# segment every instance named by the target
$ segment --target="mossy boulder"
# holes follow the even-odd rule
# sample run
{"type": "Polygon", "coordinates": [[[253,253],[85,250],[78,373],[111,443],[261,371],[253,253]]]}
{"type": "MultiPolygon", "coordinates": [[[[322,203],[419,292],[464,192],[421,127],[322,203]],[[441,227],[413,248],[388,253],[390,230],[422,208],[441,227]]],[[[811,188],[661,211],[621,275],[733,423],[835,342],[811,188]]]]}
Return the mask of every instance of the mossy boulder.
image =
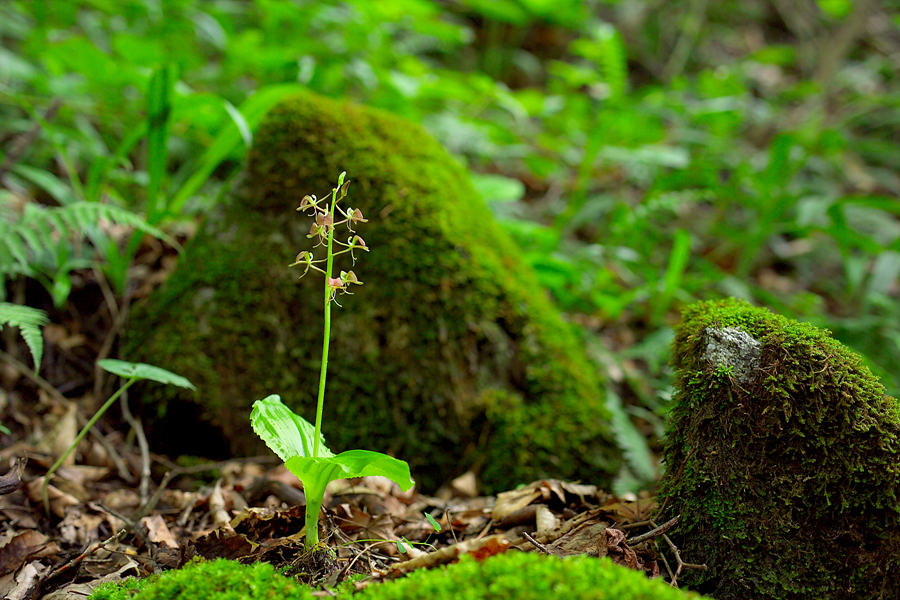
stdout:
{"type": "MultiPolygon", "coordinates": [[[[660,600],[701,599],[699,595],[680,591],[660,581],[651,581],[642,573],[619,566],[606,559],[586,557],[559,558],[520,552],[510,552],[479,562],[467,557],[452,565],[431,570],[419,570],[400,580],[370,585],[356,594],[349,587],[337,594],[340,600],[473,600],[503,599],[532,600],[660,600]]],[[[192,562],[181,570],[168,572],[140,582],[131,579],[125,584],[101,586],[92,596],[92,600],[261,600],[265,599],[304,600],[315,598],[309,588],[280,575],[268,564],[245,566],[233,561],[192,562]]]]}
{"type": "Polygon", "coordinates": [[[736,300],[700,303],[687,308],[675,334],[673,363],[678,372],[664,455],[667,467],[660,496],[669,517],[681,514],[680,529],[671,535],[688,561],[707,563],[709,571],[686,571],[680,581],[718,599],[803,599],[900,598],[900,409],[857,355],[830,337],[829,333],[736,300]]]}
{"type": "MultiPolygon", "coordinates": [[[[256,133],[242,182],[221,209],[210,215],[166,285],[132,319],[125,356],[159,365],[190,379],[200,389],[196,396],[167,389],[144,389],[143,402],[170,416],[152,429],[158,449],[199,454],[202,449],[182,447],[202,437],[196,419],[212,423],[236,456],[265,451],[248,424],[251,403],[276,392],[296,412],[313,421],[322,348],[323,278],[312,272],[298,280],[299,270],[287,268],[299,251],[312,249],[309,218],[295,211],[305,194],[327,194],[343,170],[352,182],[343,205],[361,209],[369,222],[356,228],[371,249],[353,268],[364,283],[334,308],[323,433],[334,451],[361,448],[387,452],[410,462],[415,477],[427,490],[474,466],[492,490],[549,475],[604,483],[617,469],[620,457],[609,432],[600,381],[571,327],[563,321],[473,188],[466,171],[418,126],[378,110],[303,94],[274,108],[256,133]]],[[[337,269],[349,269],[349,262],[337,260],[337,269]]]]}

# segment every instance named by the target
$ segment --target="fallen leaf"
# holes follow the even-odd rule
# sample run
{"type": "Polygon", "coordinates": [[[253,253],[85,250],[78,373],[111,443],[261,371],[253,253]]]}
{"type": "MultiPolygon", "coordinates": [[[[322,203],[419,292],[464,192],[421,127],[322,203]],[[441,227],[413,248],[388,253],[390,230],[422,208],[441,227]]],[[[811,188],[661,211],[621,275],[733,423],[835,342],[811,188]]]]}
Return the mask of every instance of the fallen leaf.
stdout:
{"type": "Polygon", "coordinates": [[[18,569],[30,558],[47,555],[49,549],[50,554],[58,552],[59,548],[55,542],[50,542],[48,537],[36,530],[26,530],[14,536],[7,542],[0,545],[0,575],[4,575],[18,569]]]}
{"type": "Polygon", "coordinates": [[[171,549],[177,549],[179,545],[171,533],[161,515],[155,513],[155,515],[144,517],[138,522],[146,531],[147,536],[150,541],[171,549]]]}

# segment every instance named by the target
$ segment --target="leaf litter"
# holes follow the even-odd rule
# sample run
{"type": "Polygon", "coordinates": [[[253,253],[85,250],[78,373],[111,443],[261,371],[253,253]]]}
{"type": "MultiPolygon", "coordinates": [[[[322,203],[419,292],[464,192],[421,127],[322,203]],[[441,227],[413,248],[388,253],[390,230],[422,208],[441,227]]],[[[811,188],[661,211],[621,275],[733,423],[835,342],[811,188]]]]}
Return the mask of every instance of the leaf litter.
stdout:
{"type": "MultiPolygon", "coordinates": [[[[653,528],[648,522],[658,507],[651,497],[620,499],[593,486],[546,478],[494,496],[475,495],[474,474],[468,473],[431,496],[411,490],[405,493],[394,483],[378,476],[331,482],[323,502],[324,543],[332,559],[311,566],[304,558],[304,503],[301,483],[271,457],[230,460],[185,468],[153,455],[155,482],[151,497],[142,501],[134,481],[120,480],[112,461],[61,468],[50,485],[51,514],[44,513],[40,493],[43,476],[54,457],[22,441],[0,451],[0,463],[8,473],[0,474],[0,595],[13,599],[81,598],[98,584],[131,576],[144,577],[162,570],[181,567],[194,557],[231,559],[246,563],[265,561],[312,585],[335,585],[353,574],[368,575],[358,586],[457,561],[465,553],[480,559],[508,551],[542,552],[560,556],[582,555],[605,556],[622,565],[660,577],[660,551],[653,543],[631,548],[627,537],[653,528]]],[[[128,465],[140,465],[140,457],[123,446],[116,450],[128,465]]],[[[82,451],[83,460],[104,454],[82,451]]],[[[122,444],[114,433],[108,442],[122,444]]]]}
{"type": "MultiPolygon", "coordinates": [[[[476,474],[465,473],[430,496],[413,489],[405,493],[394,483],[379,476],[336,481],[328,485],[323,504],[323,543],[330,550],[311,563],[303,554],[305,499],[301,483],[273,456],[228,460],[184,467],[139,448],[132,436],[100,422],[48,483],[50,511],[45,512],[40,493],[44,477],[62,448],[67,448],[94,408],[102,386],[85,367],[108,353],[108,337],[117,325],[112,313],[87,300],[67,314],[54,315],[61,329],[48,339],[51,351],[45,358],[45,370],[56,372],[52,380],[70,382],[58,389],[26,382],[25,370],[0,362],[0,408],[9,431],[0,434],[0,597],[16,600],[81,600],[101,583],[178,568],[195,557],[232,559],[247,563],[266,561],[313,585],[336,585],[354,573],[366,576],[357,586],[402,576],[417,569],[452,563],[467,553],[480,560],[504,552],[526,551],[565,556],[576,555],[605,556],[618,563],[672,581],[678,577],[666,564],[666,552],[683,564],[676,548],[657,543],[661,527],[652,521],[658,507],[650,495],[620,499],[589,483],[543,479],[494,496],[479,495],[476,474]],[[93,330],[83,330],[82,323],[93,322],[93,330]]],[[[152,289],[149,274],[161,272],[166,253],[147,253],[138,257],[144,272],[133,271],[136,279],[152,289]]]]}

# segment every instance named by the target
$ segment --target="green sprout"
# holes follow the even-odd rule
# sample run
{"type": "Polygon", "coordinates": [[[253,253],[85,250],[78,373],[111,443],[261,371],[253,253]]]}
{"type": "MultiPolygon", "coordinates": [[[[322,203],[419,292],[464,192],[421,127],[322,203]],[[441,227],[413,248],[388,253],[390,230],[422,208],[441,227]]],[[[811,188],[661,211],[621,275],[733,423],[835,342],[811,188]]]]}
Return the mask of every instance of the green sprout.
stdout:
{"type": "Polygon", "coordinates": [[[326,258],[316,259],[311,251],[301,251],[291,265],[304,267],[301,279],[311,268],[325,275],[324,298],[324,341],[315,422],[314,426],[288,408],[276,394],[254,402],[250,417],[253,429],[284,462],[287,468],[302,482],[306,498],[305,526],[306,530],[305,547],[308,552],[318,546],[318,518],[327,484],[333,480],[366,476],[384,476],[395,482],[406,492],[413,484],[407,463],[384,454],[365,450],[351,450],[335,455],[325,445],[321,430],[331,326],[331,304],[338,294],[350,294],[349,285],[362,285],[353,271],[340,271],[340,277],[333,277],[334,256],[350,253],[354,266],[356,259],[355,250],[369,251],[368,245],[354,231],[355,224],[367,222],[360,209],[343,209],[337,204],[346,196],[350,181],[345,181],[346,172],[341,172],[336,189],[331,189],[330,201],[312,196],[304,196],[298,211],[311,211],[315,219],[307,237],[318,239],[316,246],[324,246],[328,249],[326,258]],[[335,240],[335,228],[345,223],[351,235],[346,243],[335,240]],[[335,221],[336,211],[343,220],[335,221]],[[335,245],[343,248],[335,251],[335,245]],[[324,262],[325,268],[318,267],[324,262]]]}
{"type": "Polygon", "coordinates": [[[143,363],[135,363],[112,359],[104,359],[97,362],[101,368],[126,380],[124,384],[101,406],[76,437],[65,453],[58,458],[48,471],[43,480],[41,492],[45,509],[49,514],[50,508],[48,493],[48,485],[52,476],[74,450],[94,425],[121,395],[137,381],[146,380],[166,384],[174,385],[192,390],[196,389],[189,380],[164,369],[143,363]]]}

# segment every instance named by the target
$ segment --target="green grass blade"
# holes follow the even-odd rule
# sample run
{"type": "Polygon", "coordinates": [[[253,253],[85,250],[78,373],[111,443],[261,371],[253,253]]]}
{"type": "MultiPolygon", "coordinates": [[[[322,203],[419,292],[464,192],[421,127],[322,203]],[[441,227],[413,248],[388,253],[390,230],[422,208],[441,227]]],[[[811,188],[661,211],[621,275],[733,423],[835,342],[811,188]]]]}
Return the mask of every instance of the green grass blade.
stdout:
{"type": "MultiPolygon", "coordinates": [[[[202,186],[209,178],[215,170],[243,141],[239,126],[235,122],[225,126],[201,157],[197,169],[173,196],[169,204],[169,213],[177,213],[182,210],[185,204],[202,186]]],[[[254,128],[271,108],[287,96],[303,92],[306,88],[299,84],[280,84],[266,87],[257,92],[241,105],[240,112],[249,128],[254,128]]]]}
{"type": "Polygon", "coordinates": [[[148,94],[148,114],[147,118],[148,136],[148,171],[149,179],[147,191],[146,217],[148,222],[152,224],[158,223],[161,217],[160,200],[160,195],[164,178],[166,174],[168,129],[169,119],[171,112],[171,89],[175,79],[172,66],[166,65],[153,73],[150,80],[148,94]]]}

